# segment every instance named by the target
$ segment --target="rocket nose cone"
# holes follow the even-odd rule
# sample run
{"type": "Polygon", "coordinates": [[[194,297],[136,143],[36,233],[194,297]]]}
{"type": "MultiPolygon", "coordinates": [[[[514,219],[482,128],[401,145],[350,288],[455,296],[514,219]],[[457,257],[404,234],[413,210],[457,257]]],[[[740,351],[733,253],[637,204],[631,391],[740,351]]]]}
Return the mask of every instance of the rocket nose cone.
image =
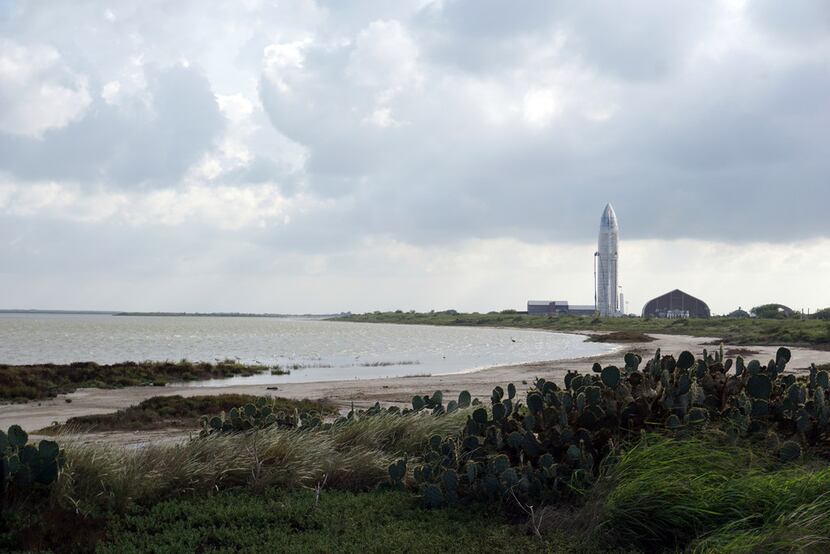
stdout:
{"type": "Polygon", "coordinates": [[[613,227],[617,225],[617,218],[613,208],[611,204],[607,204],[602,216],[601,225],[608,227],[613,227]]]}

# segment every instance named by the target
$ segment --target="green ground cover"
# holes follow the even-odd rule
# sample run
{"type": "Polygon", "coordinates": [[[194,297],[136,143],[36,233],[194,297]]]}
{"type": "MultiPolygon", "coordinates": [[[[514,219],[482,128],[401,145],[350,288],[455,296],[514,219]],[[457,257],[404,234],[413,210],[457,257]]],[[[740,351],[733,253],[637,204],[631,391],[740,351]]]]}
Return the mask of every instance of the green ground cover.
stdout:
{"type": "Polygon", "coordinates": [[[80,388],[114,388],[149,385],[162,386],[169,382],[203,380],[254,375],[269,369],[274,373],[285,374],[289,371],[262,365],[241,364],[234,360],[226,360],[214,363],[182,361],[176,362],[164,361],[127,362],[115,364],[98,364],[94,362],[80,362],[68,364],[50,364],[18,365],[0,364],[0,401],[20,402],[49,398],[72,392],[80,388]]]}
{"type": "MultiPolygon", "coordinates": [[[[135,405],[113,413],[92,415],[69,418],[65,424],[52,426],[40,431],[41,434],[59,434],[69,429],[74,432],[109,431],[132,431],[174,428],[195,430],[200,428],[202,416],[230,410],[235,407],[251,403],[256,403],[259,397],[253,395],[235,394],[184,396],[176,395],[152,397],[135,405]]],[[[323,400],[296,400],[281,398],[268,398],[275,410],[290,412],[297,410],[301,412],[317,412],[325,415],[336,413],[336,407],[333,403],[323,400]]]]}
{"type": "Polygon", "coordinates": [[[118,554],[153,552],[306,552],[375,553],[432,551],[473,552],[490,551],[563,552],[555,543],[539,540],[524,533],[521,525],[511,524],[500,512],[481,506],[425,511],[414,496],[404,491],[381,491],[366,493],[324,491],[317,502],[314,490],[281,491],[274,490],[257,496],[236,491],[223,493],[207,498],[167,501],[118,519],[109,525],[107,538],[96,552],[118,554]]]}
{"type": "Polygon", "coordinates": [[[588,316],[533,316],[515,313],[460,313],[446,311],[429,313],[397,312],[378,312],[337,317],[332,321],[342,321],[460,326],[481,326],[510,327],[568,332],[581,331],[613,332],[618,331],[642,333],[674,334],[711,337],[729,344],[742,345],[771,345],[810,346],[823,349],[830,348],[830,322],[817,319],[736,319],[719,317],[707,319],[667,319],[632,317],[614,318],[596,318],[588,316]]]}

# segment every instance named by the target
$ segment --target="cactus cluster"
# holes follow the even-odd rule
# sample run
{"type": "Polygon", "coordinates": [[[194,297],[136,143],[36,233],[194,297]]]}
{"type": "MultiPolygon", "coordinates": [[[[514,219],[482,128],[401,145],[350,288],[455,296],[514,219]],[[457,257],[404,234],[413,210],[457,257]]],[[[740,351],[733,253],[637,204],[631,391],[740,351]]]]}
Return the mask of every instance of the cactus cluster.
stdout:
{"type": "Polygon", "coordinates": [[[411,411],[418,412],[426,410],[431,410],[434,415],[439,415],[445,413],[452,413],[458,410],[467,408],[474,404],[479,404],[478,399],[473,399],[468,391],[461,391],[457,399],[449,401],[445,406],[443,403],[443,392],[439,390],[434,392],[431,396],[414,396],[411,402],[412,406],[412,410],[404,409],[404,414],[411,411]]]}
{"type": "Polygon", "coordinates": [[[323,430],[353,422],[364,418],[382,415],[402,415],[420,413],[436,415],[451,413],[474,404],[479,404],[479,400],[473,400],[468,391],[462,391],[456,400],[451,400],[444,406],[443,401],[443,392],[436,391],[430,396],[417,396],[412,399],[412,408],[400,408],[396,406],[382,407],[378,402],[366,409],[357,409],[353,406],[348,413],[333,420],[325,421],[321,413],[314,411],[302,411],[295,410],[288,412],[277,409],[275,400],[265,397],[258,398],[256,402],[233,408],[227,412],[212,416],[203,416],[201,420],[202,428],[199,436],[204,437],[217,433],[237,433],[276,426],[281,428],[302,430],[317,429],[323,430]]]}
{"type": "Polygon", "coordinates": [[[204,437],[216,433],[236,433],[275,426],[290,429],[319,427],[322,423],[322,415],[316,412],[285,411],[277,409],[275,400],[265,397],[259,397],[256,402],[233,408],[227,412],[223,411],[220,415],[202,417],[202,428],[200,436],[204,437]]]}
{"type": "MultiPolygon", "coordinates": [[[[599,472],[599,466],[611,456],[620,442],[649,430],[679,434],[692,433],[709,423],[721,425],[731,436],[766,437],[768,447],[785,462],[800,458],[803,448],[830,440],[830,405],[828,373],[813,366],[808,377],[784,373],[791,354],[785,347],[778,350],[776,357],[763,367],[759,362],[725,359],[722,347],[714,354],[704,351],[701,359],[686,351],[676,358],[657,353],[643,365],[643,358],[631,352],[625,356],[625,367],[594,365],[591,374],[567,373],[563,387],[544,379],[537,379],[527,392],[523,403],[517,399],[515,386],[493,388],[489,410],[480,405],[470,413],[460,437],[433,437],[413,473],[426,505],[433,506],[454,502],[463,497],[533,500],[551,500],[578,491],[591,484],[599,472]]],[[[414,397],[413,408],[428,409],[427,397],[414,397]]],[[[428,398],[440,406],[440,396],[428,398]]]]}
{"type": "Polygon", "coordinates": [[[25,491],[35,484],[48,485],[56,481],[64,462],[64,454],[56,442],[49,440],[42,440],[36,445],[28,444],[28,434],[18,425],[12,425],[7,432],[0,431],[0,495],[4,506],[10,493],[25,491]]]}

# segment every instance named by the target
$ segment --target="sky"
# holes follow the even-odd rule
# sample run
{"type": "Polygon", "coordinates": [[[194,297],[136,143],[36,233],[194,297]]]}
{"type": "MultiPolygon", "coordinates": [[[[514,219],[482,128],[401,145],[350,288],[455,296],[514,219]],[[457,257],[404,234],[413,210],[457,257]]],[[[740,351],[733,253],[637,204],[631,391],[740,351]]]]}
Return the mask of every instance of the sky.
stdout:
{"type": "Polygon", "coordinates": [[[706,301],[716,314],[776,301],[806,311],[830,305],[830,3],[823,0],[618,1],[380,0],[305,0],[50,2],[0,0],[0,308],[320,313],[398,309],[483,311],[523,308],[529,299],[593,303],[593,259],[602,209],[612,202],[621,228],[619,280],[630,312],[638,314],[647,300],[677,287],[706,301]]]}

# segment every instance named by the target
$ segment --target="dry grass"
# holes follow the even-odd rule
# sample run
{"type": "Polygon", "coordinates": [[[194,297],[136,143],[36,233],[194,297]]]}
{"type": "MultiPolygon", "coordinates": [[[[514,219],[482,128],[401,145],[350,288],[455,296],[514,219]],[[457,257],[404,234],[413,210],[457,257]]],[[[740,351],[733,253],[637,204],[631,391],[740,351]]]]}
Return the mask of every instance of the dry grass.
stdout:
{"type": "Polygon", "coordinates": [[[66,436],[66,466],[53,490],[53,503],[89,514],[111,511],[122,512],[133,504],[144,504],[183,494],[205,494],[213,491],[237,487],[259,490],[271,487],[293,488],[314,486],[326,476],[328,487],[353,491],[366,490],[386,481],[388,465],[400,457],[421,453],[430,436],[437,434],[445,435],[459,432],[466,420],[466,411],[438,417],[423,413],[400,416],[383,414],[333,426],[329,429],[307,431],[272,428],[246,434],[216,435],[179,444],[153,444],[134,449],[96,443],[73,442],[66,436]]]}
{"type": "Polygon", "coordinates": [[[360,447],[371,448],[402,455],[420,455],[432,435],[448,436],[461,431],[471,410],[460,410],[436,418],[427,413],[417,413],[404,415],[382,414],[360,420],[334,430],[333,437],[340,448],[360,447]]]}

